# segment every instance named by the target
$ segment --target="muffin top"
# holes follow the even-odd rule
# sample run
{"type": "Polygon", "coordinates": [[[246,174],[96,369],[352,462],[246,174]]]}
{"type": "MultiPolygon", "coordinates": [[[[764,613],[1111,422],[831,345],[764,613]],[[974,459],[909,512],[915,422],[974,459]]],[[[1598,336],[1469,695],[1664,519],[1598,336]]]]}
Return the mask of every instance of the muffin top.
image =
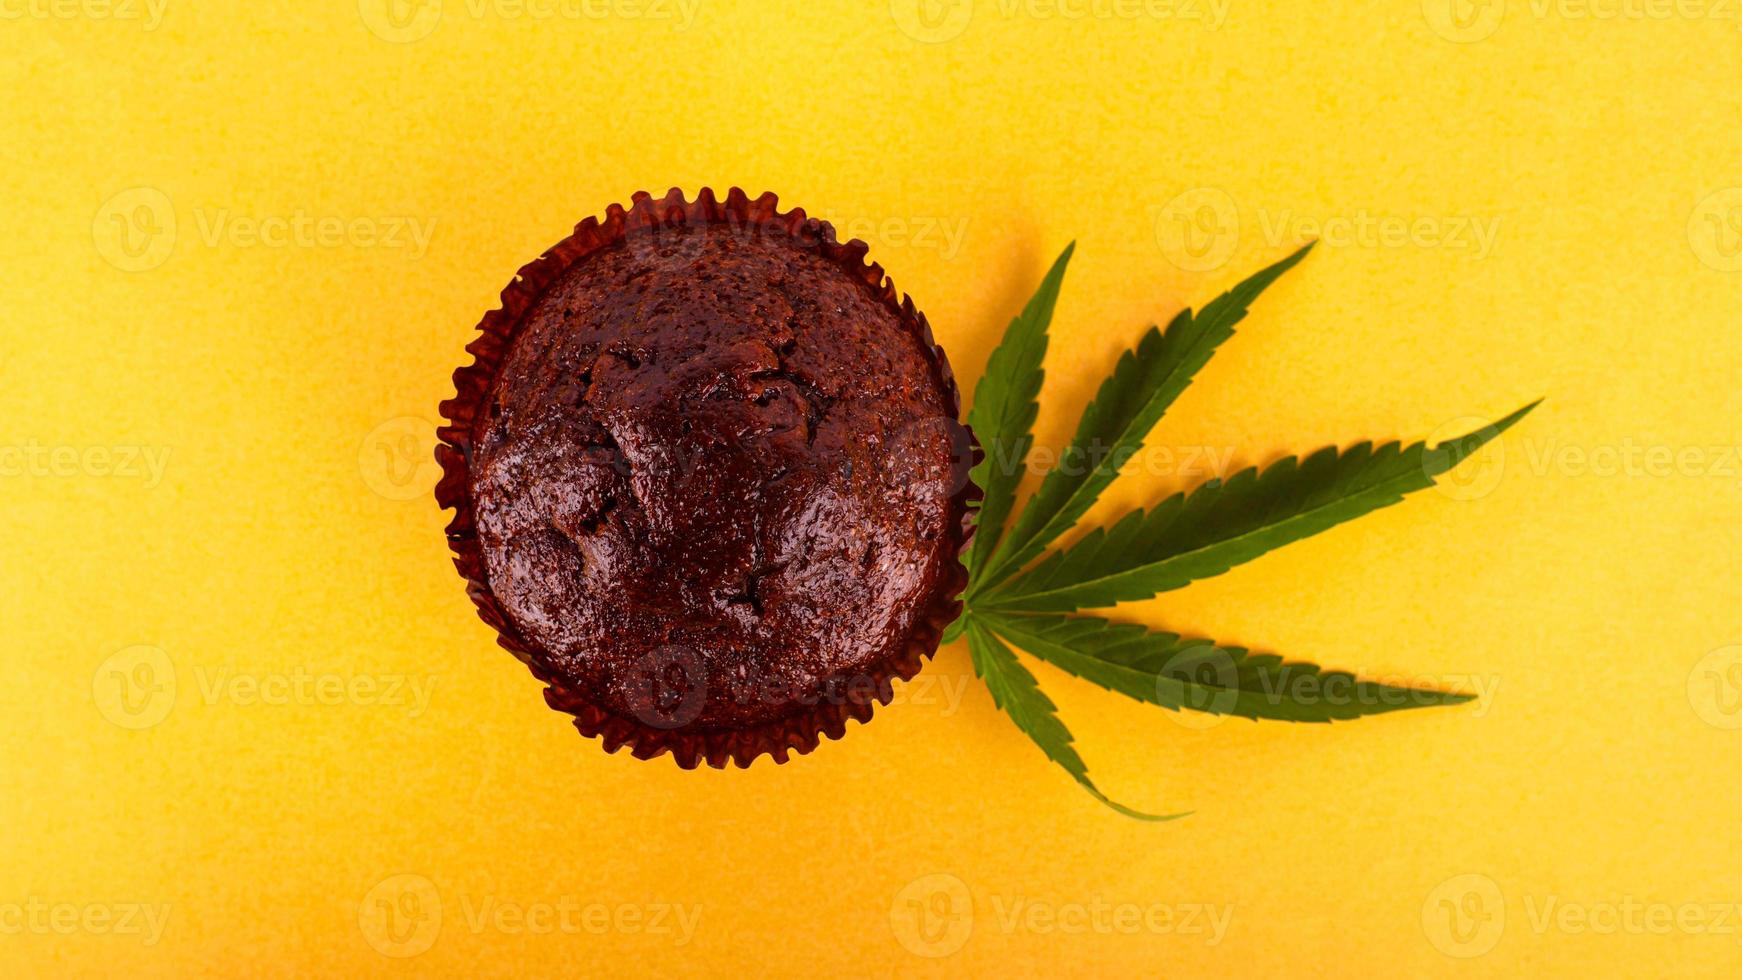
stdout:
{"type": "Polygon", "coordinates": [[[913,634],[926,630],[959,588],[967,460],[954,386],[942,354],[856,263],[844,264],[825,225],[745,219],[626,227],[620,239],[571,263],[528,302],[493,371],[470,431],[469,491],[487,588],[535,665],[562,695],[655,731],[704,734],[772,727],[821,710],[888,699],[888,677],[911,675],[913,634]]]}

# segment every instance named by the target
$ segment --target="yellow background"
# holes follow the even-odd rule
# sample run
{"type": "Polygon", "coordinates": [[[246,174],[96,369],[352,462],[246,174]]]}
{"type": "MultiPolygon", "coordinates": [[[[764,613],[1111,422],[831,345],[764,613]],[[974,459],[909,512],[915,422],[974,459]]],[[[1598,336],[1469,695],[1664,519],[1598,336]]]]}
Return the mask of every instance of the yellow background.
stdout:
{"type": "Polygon", "coordinates": [[[1742,257],[1742,12],[1512,0],[1447,4],[1045,4],[697,0],[526,7],[455,0],[386,20],[378,0],[230,4],[7,0],[0,4],[0,137],[7,161],[0,255],[0,492],[8,527],[1,552],[0,973],[15,975],[489,975],[623,972],[920,975],[1717,975],[1742,965],[1742,914],[1696,926],[1688,913],[1742,902],[1739,564],[1742,257]],[[1319,232],[1325,243],[1268,295],[1150,440],[1152,467],[1117,484],[1094,521],[1203,478],[1159,450],[1237,447],[1241,464],[1370,436],[1418,437],[1546,395],[1549,401],[1460,482],[1120,615],[1332,665],[1488,693],[1478,704],[1333,726],[1189,725],[1037,666],[1099,781],[1116,799],[1197,815],[1158,827],[1122,819],[1081,792],[994,709],[957,644],[872,723],[786,766],[699,773],[613,755],[578,737],[476,616],[452,570],[430,487],[429,427],[475,323],[516,268],[610,202],[675,185],[770,189],[859,235],[928,314],[970,392],[992,343],[1061,246],[1081,243],[1059,310],[1038,437],[1055,447],[1123,344],[1319,232]],[[600,930],[536,933],[494,913],[543,904],[618,916],[600,930]],[[158,941],[110,922],[134,903],[169,909],[158,941]],[[297,216],[344,220],[328,240],[270,234],[297,216]],[[649,927],[658,907],[700,910],[691,936],[649,927]],[[1197,904],[1229,911],[1220,936],[1186,922],[1197,904]],[[250,685],[311,687],[264,704],[250,685]]]}

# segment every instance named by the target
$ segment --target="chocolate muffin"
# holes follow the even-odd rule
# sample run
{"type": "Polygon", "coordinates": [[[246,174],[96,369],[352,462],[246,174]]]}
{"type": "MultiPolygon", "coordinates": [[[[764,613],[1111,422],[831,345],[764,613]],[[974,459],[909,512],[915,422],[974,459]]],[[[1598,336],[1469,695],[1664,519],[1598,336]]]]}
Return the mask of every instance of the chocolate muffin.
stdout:
{"type": "Polygon", "coordinates": [[[969,533],[971,439],[960,425],[958,388],[924,318],[865,257],[863,242],[837,243],[831,226],[734,189],[723,202],[705,189],[692,204],[676,189],[660,200],[638,193],[629,211],[615,205],[521,271],[468,348],[477,360],[454,374],[458,397],[443,403],[438,502],[456,510],[448,538],[481,616],[544,683],[550,706],[574,715],[579,731],[645,759],[669,751],[684,768],[807,752],[892,697],[891,679],[913,677],[957,613],[966,575],[958,558],[969,533]]]}

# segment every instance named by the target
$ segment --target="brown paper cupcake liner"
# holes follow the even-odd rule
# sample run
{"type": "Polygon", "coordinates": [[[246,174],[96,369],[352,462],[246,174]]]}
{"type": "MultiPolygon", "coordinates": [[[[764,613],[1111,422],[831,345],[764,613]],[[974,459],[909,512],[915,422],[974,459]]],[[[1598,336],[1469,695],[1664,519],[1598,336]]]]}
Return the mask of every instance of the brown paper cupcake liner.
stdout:
{"type": "Polygon", "coordinates": [[[911,680],[935,652],[944,629],[959,616],[968,574],[960,559],[973,533],[971,506],[981,495],[966,473],[980,451],[963,426],[951,504],[963,517],[952,529],[954,561],[947,561],[927,607],[918,611],[912,629],[868,670],[799,712],[778,720],[736,730],[694,731],[656,725],[605,709],[562,680],[539,648],[524,637],[493,594],[476,529],[470,466],[477,422],[483,415],[489,390],[527,315],[545,291],[573,266],[600,250],[629,244],[666,228],[723,223],[787,236],[805,250],[822,257],[858,280],[930,354],[933,371],[954,419],[960,419],[960,395],[944,351],[936,343],[927,320],[876,263],[865,262],[869,246],[860,241],[837,242],[833,227],[796,208],[782,213],[772,192],[753,199],[734,187],[722,202],[705,187],[692,203],[675,187],[663,199],[637,192],[629,209],[613,204],[602,218],[588,217],[569,236],[523,268],[501,294],[501,308],[485,313],[467,350],[475,361],[454,371],[456,395],[439,406],[448,424],[439,429],[436,457],[444,473],[434,492],[439,505],[456,511],[446,531],[457,568],[482,619],[497,631],[499,644],[523,661],[546,687],[548,706],[571,715],[581,734],[601,739],[608,752],[629,746],[633,756],[648,760],[669,751],[680,766],[693,769],[703,760],[720,769],[731,759],[743,768],[765,753],[778,763],[816,748],[822,735],[841,739],[848,719],[868,722],[875,707],[893,699],[893,679],[911,680]]]}

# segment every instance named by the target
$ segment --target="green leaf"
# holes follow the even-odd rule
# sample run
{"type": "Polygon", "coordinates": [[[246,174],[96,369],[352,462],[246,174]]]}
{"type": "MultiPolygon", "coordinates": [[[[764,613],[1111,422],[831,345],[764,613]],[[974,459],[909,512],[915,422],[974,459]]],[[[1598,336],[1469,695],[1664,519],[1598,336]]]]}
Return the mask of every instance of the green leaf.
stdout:
{"type": "Polygon", "coordinates": [[[1088,777],[1086,765],[1073,746],[1073,736],[1057,716],[1056,707],[1039,689],[1035,678],[1004,643],[977,620],[969,618],[966,624],[970,653],[977,673],[986,682],[994,701],[1043,751],[1054,762],[1066,770],[1085,789],[1103,803],[1125,815],[1147,821],[1171,820],[1188,814],[1182,813],[1163,816],[1143,813],[1113,801],[1100,791],[1088,777]]]}
{"type": "Polygon", "coordinates": [[[940,636],[940,643],[945,644],[955,642],[964,634],[967,624],[967,617],[965,606],[963,612],[947,625],[940,636]]]}
{"type": "Polygon", "coordinates": [[[1248,650],[1089,616],[982,615],[990,628],[1019,648],[1074,675],[1137,700],[1175,710],[1188,709],[1247,718],[1305,722],[1328,722],[1415,708],[1468,702],[1472,695],[1424,689],[1398,687],[1359,679],[1347,672],[1325,670],[1307,662],[1287,662],[1272,654],[1251,654],[1248,650]]]}
{"type": "Polygon", "coordinates": [[[1211,302],[1195,318],[1189,309],[1178,314],[1164,333],[1152,326],[1133,350],[1126,351],[1081,417],[1074,439],[1024,508],[1009,535],[1001,541],[990,566],[980,580],[980,589],[992,588],[1029,563],[1087,512],[1167,410],[1248,312],[1248,307],[1260,293],[1306,256],[1311,244],[1252,276],[1211,302]]]}
{"type": "Polygon", "coordinates": [[[1074,250],[1074,242],[1064,249],[1021,314],[1011,321],[999,346],[990,354],[984,375],[978,383],[968,421],[985,454],[971,471],[971,477],[983,492],[968,562],[971,582],[976,577],[995,550],[1026,469],[1026,457],[1032,443],[1031,430],[1038,411],[1037,399],[1044,377],[1041,365],[1048,346],[1048,331],[1066,268],[1074,250]]]}
{"type": "Polygon", "coordinates": [[[976,606],[1029,611],[1067,611],[1144,599],[1220,573],[1278,547],[1400,501],[1405,494],[1432,486],[1435,477],[1457,465],[1536,407],[1534,403],[1483,429],[1437,446],[1362,443],[1342,452],[1331,446],[1301,460],[1289,457],[1262,471],[1249,467],[1224,483],[1214,480],[1188,495],[1177,494],[1148,512],[1132,512],[1108,530],[1097,529],[1071,548],[1056,553],[976,606]]]}

